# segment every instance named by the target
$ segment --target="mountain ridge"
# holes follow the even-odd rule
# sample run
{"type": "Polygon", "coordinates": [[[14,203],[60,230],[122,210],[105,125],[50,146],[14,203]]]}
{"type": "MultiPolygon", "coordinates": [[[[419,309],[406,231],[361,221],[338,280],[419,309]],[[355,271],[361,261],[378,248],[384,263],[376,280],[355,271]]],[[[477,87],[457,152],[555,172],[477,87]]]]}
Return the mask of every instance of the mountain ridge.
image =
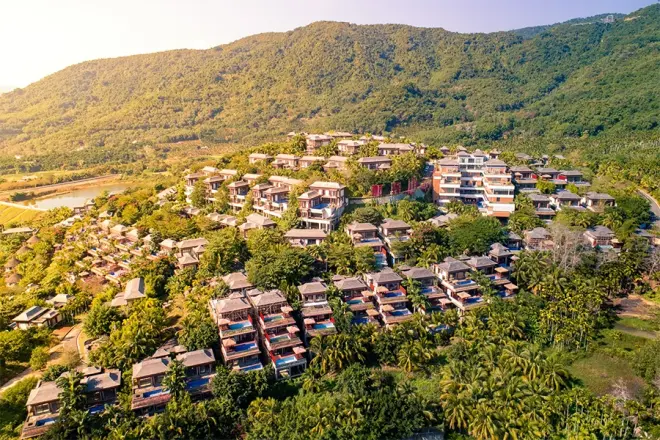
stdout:
{"type": "Polygon", "coordinates": [[[580,135],[616,130],[645,130],[657,128],[657,98],[652,95],[652,85],[657,79],[660,6],[654,5],[633,13],[639,19],[608,24],[598,23],[583,26],[557,25],[528,39],[509,31],[486,34],[458,34],[439,28],[418,28],[406,25],[359,25],[337,22],[319,22],[282,33],[258,34],[206,50],[181,49],[158,53],[88,61],[70,66],[32,85],[0,96],[0,154],[37,154],[81,148],[125,146],[134,142],[173,142],[198,138],[205,142],[255,142],[293,130],[321,130],[338,128],[359,132],[427,132],[427,139],[468,143],[511,136],[580,135]],[[574,102],[579,98],[593,103],[590,111],[574,102]]]}

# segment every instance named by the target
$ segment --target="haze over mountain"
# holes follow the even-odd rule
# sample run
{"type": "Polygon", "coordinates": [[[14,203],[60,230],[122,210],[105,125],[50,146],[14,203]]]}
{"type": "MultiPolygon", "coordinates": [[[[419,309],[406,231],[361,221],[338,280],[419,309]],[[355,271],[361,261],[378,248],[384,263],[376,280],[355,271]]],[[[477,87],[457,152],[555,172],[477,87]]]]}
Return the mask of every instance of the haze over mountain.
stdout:
{"type": "Polygon", "coordinates": [[[539,137],[599,135],[605,132],[628,132],[658,130],[658,85],[660,81],[660,5],[653,5],[612,22],[572,23],[491,34],[462,34],[436,29],[396,25],[358,25],[322,21],[284,33],[260,34],[208,50],[178,50],[145,55],[91,61],[71,66],[29,86],[0,96],[0,154],[36,154],[71,151],[75,149],[123,147],[133,142],[171,142],[195,138],[207,142],[256,142],[294,130],[312,131],[334,129],[411,134],[428,141],[472,143],[506,136],[539,137]]]}

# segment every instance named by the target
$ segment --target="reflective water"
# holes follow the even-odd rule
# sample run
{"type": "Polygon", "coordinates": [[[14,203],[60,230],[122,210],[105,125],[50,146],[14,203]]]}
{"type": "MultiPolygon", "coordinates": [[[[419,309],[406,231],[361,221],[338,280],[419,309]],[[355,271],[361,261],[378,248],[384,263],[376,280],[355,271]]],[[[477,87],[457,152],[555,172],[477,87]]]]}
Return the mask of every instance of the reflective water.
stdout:
{"type": "Polygon", "coordinates": [[[100,185],[86,188],[76,189],[66,193],[56,194],[42,198],[23,202],[22,204],[44,209],[51,209],[59,207],[67,207],[71,208],[83,205],[88,200],[96,197],[105,191],[112,193],[121,192],[132,185],[129,183],[116,183],[112,184],[100,185]]]}

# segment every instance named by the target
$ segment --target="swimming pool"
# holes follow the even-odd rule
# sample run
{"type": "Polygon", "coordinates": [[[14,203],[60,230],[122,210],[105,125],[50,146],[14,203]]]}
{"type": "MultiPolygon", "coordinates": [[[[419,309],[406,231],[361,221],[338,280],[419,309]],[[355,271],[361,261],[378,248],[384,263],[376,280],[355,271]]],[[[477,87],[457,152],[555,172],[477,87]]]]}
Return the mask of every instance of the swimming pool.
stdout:
{"type": "Polygon", "coordinates": [[[360,298],[353,298],[355,299],[351,299],[347,301],[346,300],[346,304],[353,305],[358,304],[362,304],[364,303],[364,299],[360,298]]]}
{"type": "Polygon", "coordinates": [[[57,419],[58,418],[52,417],[51,418],[47,418],[45,419],[39,420],[36,422],[36,426],[43,426],[55,423],[57,419]]]}
{"type": "Polygon", "coordinates": [[[407,309],[396,309],[389,313],[393,316],[406,316],[411,314],[411,312],[407,309]]]}
{"type": "Polygon", "coordinates": [[[384,297],[390,298],[395,297],[402,297],[404,296],[403,292],[399,291],[389,291],[384,294],[384,297]]]}
{"type": "Polygon", "coordinates": [[[284,341],[287,341],[291,339],[289,336],[290,335],[284,334],[286,335],[280,335],[274,336],[270,338],[270,344],[284,341]]]}
{"type": "Polygon", "coordinates": [[[270,315],[263,318],[263,321],[266,323],[272,322],[284,319],[284,318],[282,315],[278,314],[276,315],[270,315]]]}
{"type": "Polygon", "coordinates": [[[161,388],[159,389],[153,390],[145,393],[144,392],[143,397],[146,398],[158,396],[164,394],[169,394],[169,391],[161,388]]]}
{"type": "Polygon", "coordinates": [[[254,371],[263,369],[263,366],[259,363],[254,363],[256,364],[252,364],[244,366],[239,366],[240,370],[243,371],[254,371]]]}
{"type": "Polygon", "coordinates": [[[283,357],[279,359],[276,359],[275,363],[278,367],[283,365],[297,361],[297,359],[295,355],[288,355],[290,356],[283,357]]]}
{"type": "Polygon", "coordinates": [[[355,324],[368,324],[369,322],[369,318],[365,316],[357,316],[359,317],[354,317],[352,321],[355,324]]]}
{"type": "Polygon", "coordinates": [[[325,322],[327,323],[317,323],[313,325],[313,328],[316,329],[331,329],[335,327],[333,323],[329,322],[325,322]]]}
{"type": "Polygon", "coordinates": [[[239,344],[234,347],[234,351],[239,352],[248,351],[257,348],[257,344],[254,342],[249,342],[245,343],[239,344]]]}
{"type": "Polygon", "coordinates": [[[93,406],[92,407],[88,409],[88,413],[92,415],[98,414],[99,413],[103,411],[106,405],[100,404],[93,406]]]}
{"type": "Polygon", "coordinates": [[[189,381],[186,385],[186,389],[191,390],[193,390],[201,387],[208,384],[210,382],[210,378],[199,378],[201,379],[197,379],[189,381]]]}
{"type": "Polygon", "coordinates": [[[230,330],[238,330],[250,327],[252,326],[250,322],[248,321],[241,321],[241,322],[230,324],[229,327],[230,330]]]}

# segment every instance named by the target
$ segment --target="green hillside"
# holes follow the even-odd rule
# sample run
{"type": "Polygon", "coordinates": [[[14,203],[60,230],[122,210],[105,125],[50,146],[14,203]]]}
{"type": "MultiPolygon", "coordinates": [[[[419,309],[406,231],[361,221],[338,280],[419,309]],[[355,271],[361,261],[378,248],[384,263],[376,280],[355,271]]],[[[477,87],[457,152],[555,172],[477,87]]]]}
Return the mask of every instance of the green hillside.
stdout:
{"type": "Polygon", "coordinates": [[[197,138],[210,143],[237,142],[251,144],[294,130],[341,129],[362,132],[424,133],[424,140],[469,143],[515,137],[575,137],[654,130],[658,129],[660,69],[660,5],[653,5],[629,15],[638,18],[607,23],[557,25],[528,38],[514,33],[466,34],[400,25],[356,25],[323,21],[285,33],[257,35],[205,51],[183,50],[87,62],[71,66],[21,90],[0,95],[0,155],[22,155],[118,149],[136,142],[172,142],[197,138]]]}

